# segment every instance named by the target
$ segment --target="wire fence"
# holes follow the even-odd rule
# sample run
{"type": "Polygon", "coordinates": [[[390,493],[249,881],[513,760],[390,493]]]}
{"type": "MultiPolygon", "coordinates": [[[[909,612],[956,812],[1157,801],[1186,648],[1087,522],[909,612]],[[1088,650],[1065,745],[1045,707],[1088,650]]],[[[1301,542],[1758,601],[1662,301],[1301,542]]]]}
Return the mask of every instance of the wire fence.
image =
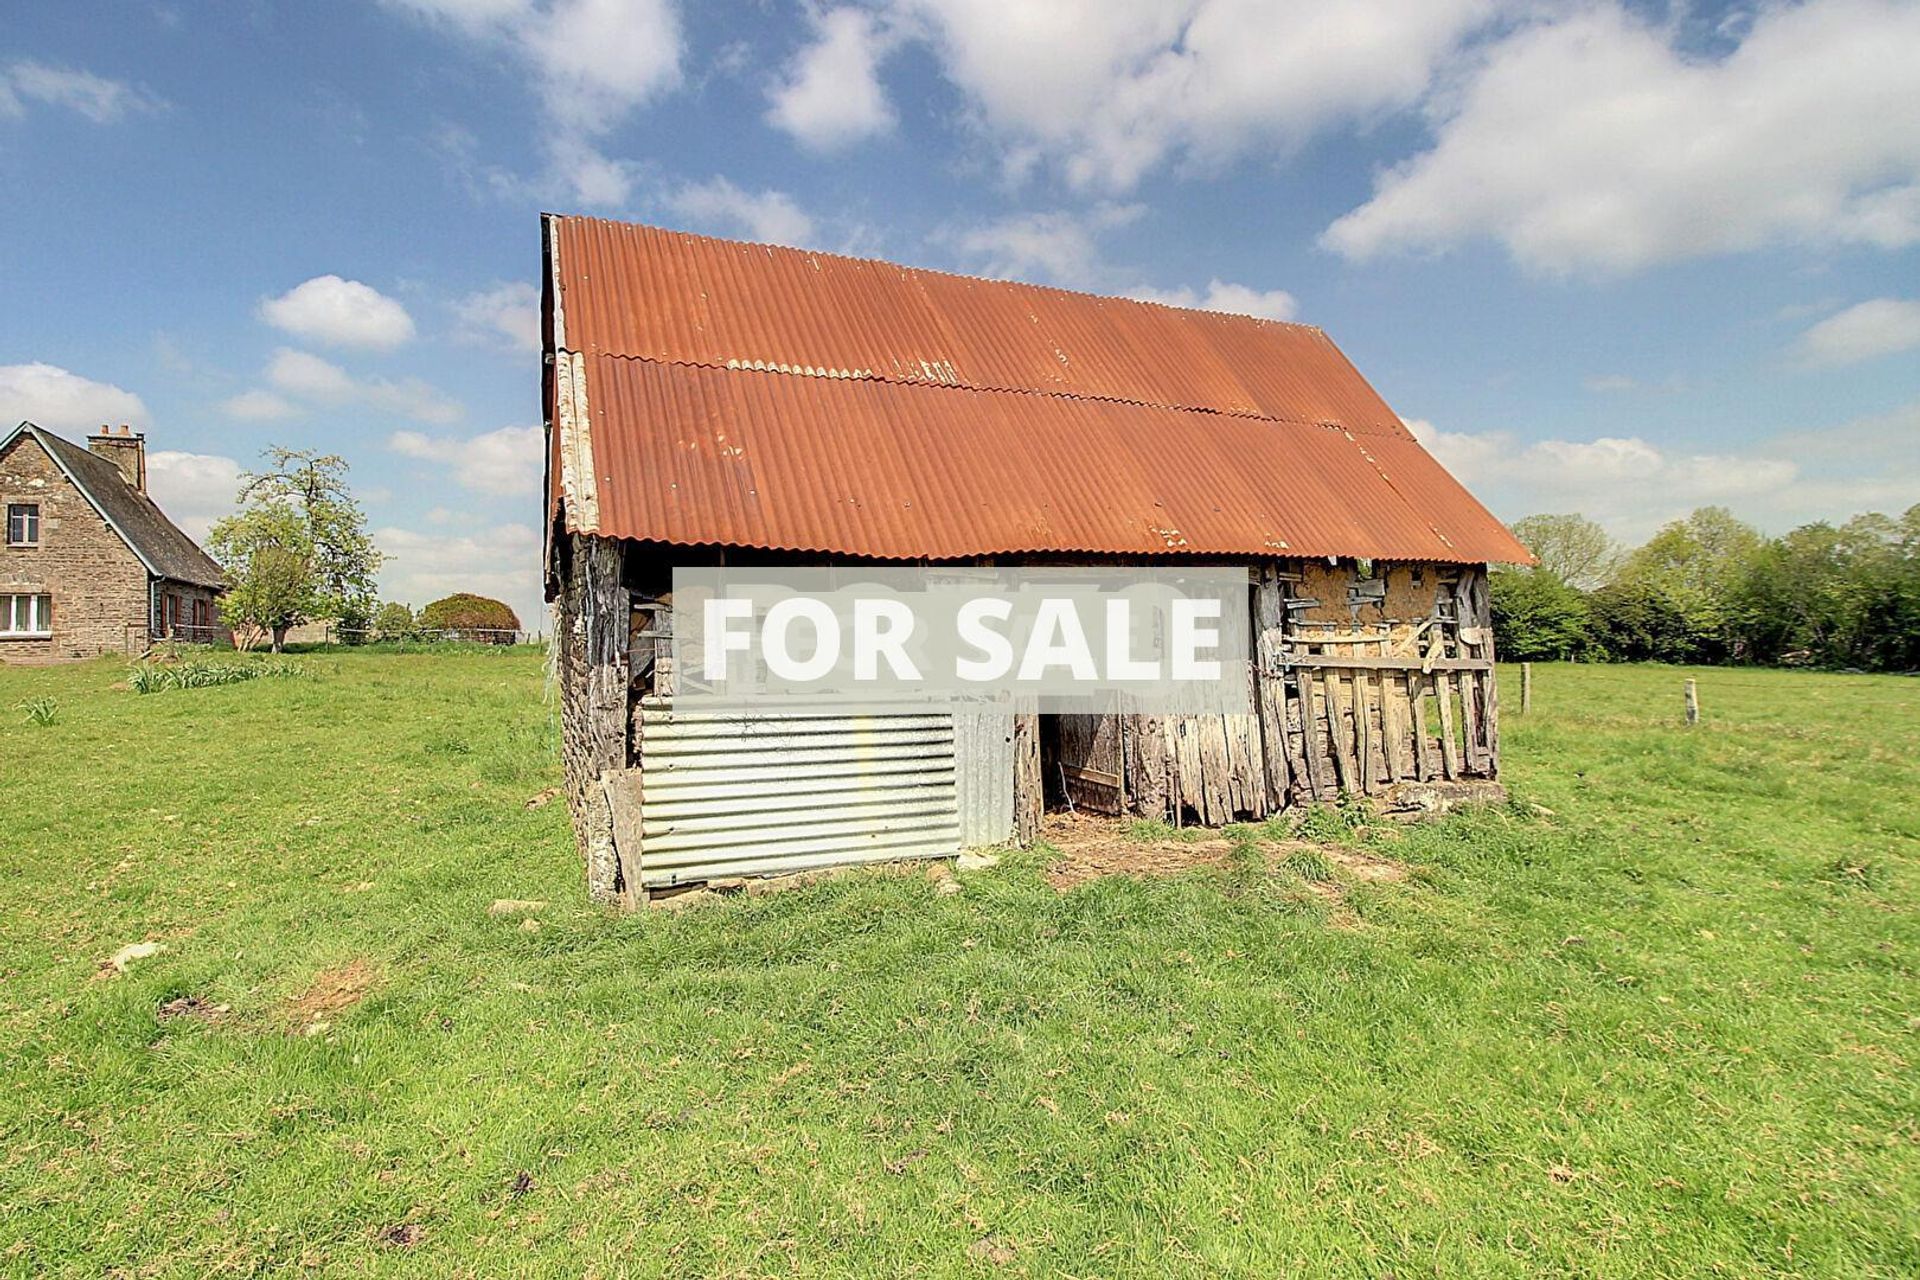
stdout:
{"type": "Polygon", "coordinates": [[[504,645],[539,644],[544,642],[545,634],[539,630],[459,627],[447,628],[412,628],[402,631],[386,631],[370,628],[349,628],[329,626],[322,642],[329,645],[362,645],[372,643],[396,642],[429,644],[458,643],[504,645]]]}
{"type": "MultiPolygon", "coordinates": [[[[402,631],[385,631],[373,628],[346,628],[331,624],[308,624],[291,630],[286,637],[287,644],[356,647],[374,643],[434,645],[473,644],[505,646],[545,643],[546,632],[532,629],[464,628],[412,628],[402,631]]],[[[238,633],[223,626],[175,625],[163,632],[141,624],[128,624],[123,650],[130,656],[175,647],[211,647],[249,650],[267,647],[271,637],[256,629],[243,629],[238,633]]]]}

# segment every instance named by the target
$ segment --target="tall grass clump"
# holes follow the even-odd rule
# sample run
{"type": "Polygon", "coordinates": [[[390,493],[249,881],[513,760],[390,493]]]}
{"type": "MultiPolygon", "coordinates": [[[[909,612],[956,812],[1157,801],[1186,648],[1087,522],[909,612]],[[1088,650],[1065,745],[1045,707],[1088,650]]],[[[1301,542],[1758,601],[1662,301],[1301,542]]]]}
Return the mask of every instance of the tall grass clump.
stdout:
{"type": "Polygon", "coordinates": [[[291,678],[301,676],[304,672],[298,663],[281,660],[235,662],[193,661],[171,664],[143,662],[129,668],[128,685],[134,692],[144,694],[177,689],[199,688],[238,683],[261,678],[291,678]]]}

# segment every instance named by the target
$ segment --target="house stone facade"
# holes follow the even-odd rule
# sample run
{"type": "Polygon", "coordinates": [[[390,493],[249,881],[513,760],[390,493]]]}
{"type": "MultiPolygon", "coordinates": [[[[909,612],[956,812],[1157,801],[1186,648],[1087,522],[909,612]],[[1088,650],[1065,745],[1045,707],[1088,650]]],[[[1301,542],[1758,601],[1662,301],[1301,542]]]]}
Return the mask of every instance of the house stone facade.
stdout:
{"type": "Polygon", "coordinates": [[[162,513],[146,493],[145,438],[126,429],[95,435],[85,449],[32,425],[23,424],[0,442],[0,512],[7,522],[0,534],[0,662],[39,663],[139,654],[161,639],[216,640],[225,636],[218,626],[219,567],[162,513]]]}

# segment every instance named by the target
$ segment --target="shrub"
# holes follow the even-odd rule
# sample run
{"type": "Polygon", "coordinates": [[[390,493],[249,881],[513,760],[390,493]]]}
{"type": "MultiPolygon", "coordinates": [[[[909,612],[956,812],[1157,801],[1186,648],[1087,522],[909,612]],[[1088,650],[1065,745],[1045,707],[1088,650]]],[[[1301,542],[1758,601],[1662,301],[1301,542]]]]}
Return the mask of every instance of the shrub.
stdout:
{"type": "Polygon", "coordinates": [[[350,602],[344,606],[335,621],[335,633],[343,643],[351,645],[367,643],[373,636],[376,616],[371,599],[350,602]]]}
{"type": "Polygon", "coordinates": [[[372,629],[377,639],[386,641],[406,639],[414,634],[416,627],[415,617],[410,605],[398,602],[388,602],[381,605],[373,620],[372,629]]]}
{"type": "Polygon", "coordinates": [[[500,644],[511,644],[520,628],[519,620],[511,608],[503,602],[469,593],[458,593],[426,605],[419,613],[418,624],[420,630],[451,633],[457,638],[500,644]]]}
{"type": "Polygon", "coordinates": [[[1502,657],[1512,660],[1565,658],[1580,652],[1586,644],[1588,617],[1587,596],[1545,568],[1495,571],[1490,578],[1490,603],[1497,650],[1502,657]]]}

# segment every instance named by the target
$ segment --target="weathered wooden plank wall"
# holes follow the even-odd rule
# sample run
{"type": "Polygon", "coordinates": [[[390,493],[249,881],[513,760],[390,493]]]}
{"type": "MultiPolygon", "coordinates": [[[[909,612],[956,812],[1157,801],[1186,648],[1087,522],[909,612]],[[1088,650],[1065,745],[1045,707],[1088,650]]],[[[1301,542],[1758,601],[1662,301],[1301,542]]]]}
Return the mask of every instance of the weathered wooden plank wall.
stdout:
{"type": "Polygon", "coordinates": [[[1265,817],[1291,804],[1332,801],[1343,793],[1379,795],[1400,783],[1492,777],[1497,774],[1497,705],[1486,573],[1478,567],[1393,566],[1376,577],[1359,573],[1353,562],[1292,567],[1270,564],[1254,569],[1252,696],[1255,715],[1129,717],[1125,738],[1138,748],[1128,770],[1130,812],[1214,824],[1265,817]]]}

